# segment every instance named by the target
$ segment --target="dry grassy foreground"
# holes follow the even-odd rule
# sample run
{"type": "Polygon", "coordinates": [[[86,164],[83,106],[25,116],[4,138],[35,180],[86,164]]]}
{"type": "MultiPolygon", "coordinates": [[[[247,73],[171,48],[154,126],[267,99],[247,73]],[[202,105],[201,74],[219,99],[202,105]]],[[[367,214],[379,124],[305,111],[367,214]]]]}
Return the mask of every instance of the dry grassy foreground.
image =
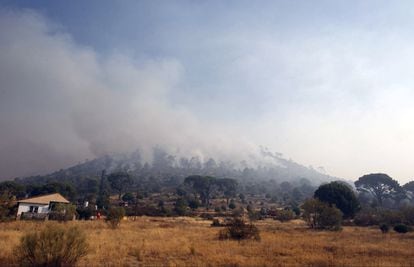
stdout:
{"type": "MultiPolygon", "coordinates": [[[[321,232],[308,230],[300,221],[282,224],[274,220],[257,222],[262,238],[261,242],[249,241],[240,242],[234,241],[221,241],[217,239],[217,234],[220,228],[210,227],[210,222],[188,218],[156,218],[142,217],[134,221],[124,221],[120,228],[115,230],[110,229],[104,222],[94,221],[82,221],[66,223],[80,225],[87,233],[89,239],[90,251],[88,255],[79,262],[79,266],[284,266],[288,265],[299,266],[414,266],[414,233],[404,234],[391,233],[384,235],[376,229],[353,227],[346,227],[340,232],[321,232]]],[[[0,261],[2,266],[17,264],[14,262],[13,247],[19,242],[19,238],[23,233],[44,227],[45,223],[19,221],[0,224],[0,261]]],[[[49,228],[56,222],[48,222],[49,228]]]]}

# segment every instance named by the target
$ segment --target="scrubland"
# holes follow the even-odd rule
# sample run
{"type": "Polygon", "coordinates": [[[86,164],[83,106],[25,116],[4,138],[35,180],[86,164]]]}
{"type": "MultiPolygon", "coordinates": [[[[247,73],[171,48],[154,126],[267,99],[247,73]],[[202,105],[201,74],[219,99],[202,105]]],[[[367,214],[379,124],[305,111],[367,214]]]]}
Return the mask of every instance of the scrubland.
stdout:
{"type": "MultiPolygon", "coordinates": [[[[345,227],[340,232],[319,231],[309,230],[301,220],[283,223],[273,220],[264,220],[255,222],[261,232],[261,241],[242,241],[218,240],[218,233],[221,228],[210,226],[211,221],[185,217],[171,218],[139,217],[135,220],[124,220],[118,229],[111,229],[104,221],[81,221],[65,222],[69,225],[78,225],[86,232],[90,248],[87,256],[78,261],[78,266],[414,266],[414,233],[400,234],[393,232],[382,234],[378,228],[345,227]]],[[[32,232],[45,227],[51,227],[59,222],[43,222],[17,221],[0,224],[0,259],[1,265],[17,265],[16,258],[13,251],[14,246],[18,244],[22,235],[27,232],[32,232]]]]}

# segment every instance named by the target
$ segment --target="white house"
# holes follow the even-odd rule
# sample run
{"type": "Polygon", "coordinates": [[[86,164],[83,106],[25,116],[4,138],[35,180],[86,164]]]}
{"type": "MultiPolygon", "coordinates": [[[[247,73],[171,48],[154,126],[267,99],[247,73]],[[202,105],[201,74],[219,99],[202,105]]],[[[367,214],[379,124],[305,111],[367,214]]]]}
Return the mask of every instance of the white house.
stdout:
{"type": "MultiPolygon", "coordinates": [[[[26,199],[18,201],[18,206],[17,217],[20,218],[22,213],[34,215],[42,215],[46,216],[50,212],[52,208],[55,203],[63,203],[68,204],[70,202],[57,192],[53,194],[45,195],[26,199]]],[[[38,217],[40,216],[35,216],[38,217]]]]}

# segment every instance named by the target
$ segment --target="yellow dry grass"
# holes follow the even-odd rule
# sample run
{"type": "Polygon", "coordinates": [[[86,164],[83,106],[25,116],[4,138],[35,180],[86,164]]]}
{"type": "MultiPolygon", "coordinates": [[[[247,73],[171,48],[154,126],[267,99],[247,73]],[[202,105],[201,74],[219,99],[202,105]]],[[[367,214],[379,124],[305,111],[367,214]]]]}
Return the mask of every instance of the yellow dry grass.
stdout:
{"type": "MultiPolygon", "coordinates": [[[[414,266],[414,233],[403,234],[389,233],[384,235],[377,229],[354,227],[346,227],[340,232],[311,231],[300,221],[282,223],[272,220],[260,221],[256,223],[261,231],[261,241],[221,241],[217,239],[217,233],[221,228],[210,227],[211,222],[189,218],[162,218],[140,217],[133,221],[123,221],[118,229],[110,229],[103,221],[82,221],[70,222],[66,224],[77,224],[86,231],[90,246],[89,254],[79,262],[78,266],[414,266]]],[[[16,264],[13,253],[13,248],[25,232],[32,231],[44,227],[45,223],[35,222],[19,221],[0,224],[0,262],[4,265],[16,264]]]]}

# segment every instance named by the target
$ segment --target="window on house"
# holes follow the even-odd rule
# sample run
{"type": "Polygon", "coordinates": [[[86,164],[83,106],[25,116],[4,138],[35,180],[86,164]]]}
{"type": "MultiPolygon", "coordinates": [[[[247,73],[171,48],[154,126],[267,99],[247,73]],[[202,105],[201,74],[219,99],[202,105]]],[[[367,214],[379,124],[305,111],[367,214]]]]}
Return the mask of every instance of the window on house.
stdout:
{"type": "Polygon", "coordinates": [[[39,207],[37,206],[30,206],[29,211],[30,212],[34,213],[38,213],[39,207]]]}

